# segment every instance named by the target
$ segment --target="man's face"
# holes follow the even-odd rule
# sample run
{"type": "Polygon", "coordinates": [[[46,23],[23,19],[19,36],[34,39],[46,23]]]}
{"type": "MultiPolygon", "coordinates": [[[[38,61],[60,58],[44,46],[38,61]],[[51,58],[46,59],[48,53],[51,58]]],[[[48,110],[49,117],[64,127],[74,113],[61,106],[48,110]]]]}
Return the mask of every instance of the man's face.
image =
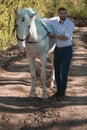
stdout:
{"type": "Polygon", "coordinates": [[[67,16],[67,14],[66,10],[60,10],[58,14],[60,18],[60,20],[65,20],[67,16]]]}

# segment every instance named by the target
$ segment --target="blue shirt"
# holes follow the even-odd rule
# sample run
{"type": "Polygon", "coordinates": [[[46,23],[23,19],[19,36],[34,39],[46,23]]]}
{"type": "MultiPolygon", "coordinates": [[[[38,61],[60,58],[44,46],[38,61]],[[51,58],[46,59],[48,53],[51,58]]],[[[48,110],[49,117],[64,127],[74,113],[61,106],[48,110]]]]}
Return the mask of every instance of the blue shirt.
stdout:
{"type": "Polygon", "coordinates": [[[49,19],[44,19],[45,22],[49,24],[53,27],[54,33],[56,35],[61,35],[69,37],[67,38],[69,39],[64,41],[56,38],[55,37],[54,41],[57,47],[58,45],[59,48],[68,46],[72,45],[72,37],[75,25],[74,27],[74,24],[70,19],[66,18],[67,19],[63,22],[65,23],[60,23],[60,21],[59,17],[54,17],[49,19]]]}

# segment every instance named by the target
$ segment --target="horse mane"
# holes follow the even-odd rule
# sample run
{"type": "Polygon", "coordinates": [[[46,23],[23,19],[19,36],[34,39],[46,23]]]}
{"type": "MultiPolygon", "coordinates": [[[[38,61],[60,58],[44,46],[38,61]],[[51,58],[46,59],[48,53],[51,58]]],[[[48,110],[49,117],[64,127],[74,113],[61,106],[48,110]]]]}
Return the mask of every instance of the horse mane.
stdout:
{"type": "Polygon", "coordinates": [[[31,26],[30,31],[31,35],[35,38],[33,39],[39,40],[40,39],[45,36],[48,32],[48,30],[53,33],[53,29],[51,25],[48,25],[45,21],[44,23],[43,18],[40,17],[40,16],[35,9],[31,8],[29,8],[27,9],[28,13],[32,12],[34,15],[32,18],[31,26]],[[37,38],[38,36],[38,39],[37,38]]]}
{"type": "Polygon", "coordinates": [[[39,15],[37,13],[32,19],[31,25],[30,28],[30,32],[32,36],[33,36],[35,40],[39,40],[47,34],[47,31],[44,27],[41,22],[41,19],[39,15]]]}

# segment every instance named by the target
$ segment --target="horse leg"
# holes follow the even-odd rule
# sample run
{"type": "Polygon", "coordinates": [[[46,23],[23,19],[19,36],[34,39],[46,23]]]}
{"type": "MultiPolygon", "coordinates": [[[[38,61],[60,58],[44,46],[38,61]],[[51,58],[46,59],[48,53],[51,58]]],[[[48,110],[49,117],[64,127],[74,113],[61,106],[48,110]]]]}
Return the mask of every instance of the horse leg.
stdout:
{"type": "Polygon", "coordinates": [[[52,78],[50,87],[53,88],[55,87],[55,74],[53,62],[53,57],[51,57],[52,59],[52,75],[51,80],[52,78]]]}
{"type": "Polygon", "coordinates": [[[29,97],[35,97],[35,91],[36,81],[36,77],[35,64],[35,59],[34,59],[30,57],[29,60],[30,58],[30,68],[31,74],[32,84],[31,91],[29,97]]]}
{"type": "Polygon", "coordinates": [[[55,86],[55,73],[53,68],[52,72],[53,70],[52,75],[51,79],[53,79],[51,81],[50,88],[54,88],[55,86]]]}
{"type": "Polygon", "coordinates": [[[53,48],[49,51],[48,56],[52,64],[52,75],[51,80],[52,78],[50,86],[51,88],[55,87],[55,74],[53,62],[53,53],[55,45],[54,47],[53,45],[53,48]]]}
{"type": "Polygon", "coordinates": [[[42,65],[41,74],[41,78],[43,89],[43,98],[46,98],[44,99],[48,98],[46,84],[45,85],[46,77],[46,68],[47,56],[45,54],[42,58],[42,65]]]}

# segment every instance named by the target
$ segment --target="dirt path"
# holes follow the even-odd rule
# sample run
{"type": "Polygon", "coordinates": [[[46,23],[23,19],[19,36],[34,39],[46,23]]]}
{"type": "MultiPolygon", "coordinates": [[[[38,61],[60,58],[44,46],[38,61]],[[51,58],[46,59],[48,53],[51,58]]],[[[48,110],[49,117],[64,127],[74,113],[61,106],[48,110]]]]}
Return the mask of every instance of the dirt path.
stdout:
{"type": "MultiPolygon", "coordinates": [[[[38,98],[33,100],[34,101],[27,101],[26,98],[29,94],[31,87],[31,82],[30,71],[28,63],[26,58],[25,57],[25,53],[20,54],[16,51],[14,49],[9,51],[9,53],[2,53],[4,54],[0,56],[0,66],[1,64],[0,73],[0,130],[87,130],[87,27],[82,27],[84,28],[76,28],[75,33],[74,31],[73,42],[74,46],[73,47],[74,53],[72,62],[70,70],[68,83],[67,94],[66,98],[61,102],[58,101],[53,99],[43,100],[38,98]],[[14,56],[11,55],[14,54],[14,56]]],[[[47,84],[48,88],[47,90],[49,95],[53,94],[56,90],[56,87],[52,90],[49,86],[51,69],[51,65],[50,62],[47,66],[48,76],[47,84]]],[[[42,95],[42,88],[40,88],[39,78],[38,76],[38,80],[36,90],[36,95],[39,97],[43,96],[42,95]]],[[[36,74],[39,75],[39,73],[36,74]]]]}

